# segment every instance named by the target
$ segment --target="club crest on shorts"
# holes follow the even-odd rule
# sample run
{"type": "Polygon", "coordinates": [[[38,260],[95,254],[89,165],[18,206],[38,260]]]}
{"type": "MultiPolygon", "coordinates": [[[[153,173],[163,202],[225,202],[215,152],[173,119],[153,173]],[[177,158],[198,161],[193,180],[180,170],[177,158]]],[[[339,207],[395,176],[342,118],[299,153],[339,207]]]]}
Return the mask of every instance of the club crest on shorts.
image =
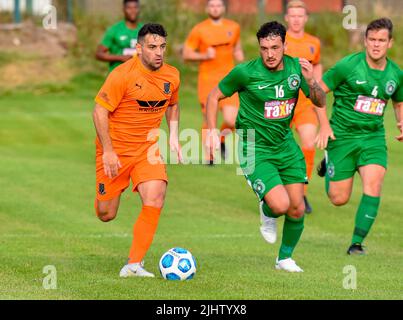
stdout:
{"type": "Polygon", "coordinates": [[[164,93],[167,94],[171,93],[171,85],[168,81],[167,83],[164,83],[164,93]]]}
{"type": "Polygon", "coordinates": [[[265,189],[265,185],[261,179],[258,179],[253,183],[252,187],[256,193],[258,193],[260,196],[264,191],[265,189]]]}
{"type": "Polygon", "coordinates": [[[397,86],[395,81],[393,80],[391,80],[387,82],[385,90],[388,95],[392,95],[395,91],[397,86]]]}
{"type": "Polygon", "coordinates": [[[327,173],[329,177],[329,178],[333,178],[335,175],[335,169],[334,164],[330,162],[330,163],[327,164],[327,173]]]}
{"type": "Polygon", "coordinates": [[[103,183],[99,183],[98,191],[100,195],[105,195],[106,193],[105,189],[105,185],[103,183]]]}
{"type": "Polygon", "coordinates": [[[300,87],[301,79],[299,75],[297,74],[292,74],[288,79],[288,85],[291,90],[296,90],[300,87]]]}

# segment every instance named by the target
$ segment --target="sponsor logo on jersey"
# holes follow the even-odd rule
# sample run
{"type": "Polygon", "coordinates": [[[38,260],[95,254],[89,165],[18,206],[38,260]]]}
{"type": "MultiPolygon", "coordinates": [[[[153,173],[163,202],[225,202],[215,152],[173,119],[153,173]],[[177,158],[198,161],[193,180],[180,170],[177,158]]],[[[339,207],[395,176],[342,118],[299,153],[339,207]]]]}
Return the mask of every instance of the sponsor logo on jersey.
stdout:
{"type": "Polygon", "coordinates": [[[160,111],[162,107],[164,107],[168,100],[164,99],[166,100],[156,101],[150,101],[136,100],[139,105],[140,106],[139,111],[148,112],[158,112],[160,111]]]}
{"type": "Polygon", "coordinates": [[[359,95],[357,99],[355,104],[354,109],[357,112],[374,115],[378,116],[382,116],[387,102],[383,100],[371,97],[367,97],[362,95],[359,95]]]}
{"type": "Polygon", "coordinates": [[[356,80],[356,84],[359,85],[361,85],[367,83],[367,81],[362,81],[356,80]]]}
{"type": "Polygon", "coordinates": [[[124,41],[129,38],[128,37],[127,35],[122,35],[121,37],[120,35],[120,39],[119,37],[120,41],[124,41]]]}
{"type": "Polygon", "coordinates": [[[292,98],[292,99],[280,101],[270,101],[265,103],[265,118],[270,119],[281,119],[289,117],[292,113],[296,104],[297,99],[296,98],[292,98]]]}
{"type": "Polygon", "coordinates": [[[299,75],[297,74],[292,74],[288,79],[288,85],[291,90],[295,90],[299,89],[301,81],[301,79],[299,75]]]}
{"type": "Polygon", "coordinates": [[[385,90],[388,95],[393,95],[393,94],[395,91],[397,87],[397,85],[395,81],[393,80],[391,80],[387,82],[385,90]]]}

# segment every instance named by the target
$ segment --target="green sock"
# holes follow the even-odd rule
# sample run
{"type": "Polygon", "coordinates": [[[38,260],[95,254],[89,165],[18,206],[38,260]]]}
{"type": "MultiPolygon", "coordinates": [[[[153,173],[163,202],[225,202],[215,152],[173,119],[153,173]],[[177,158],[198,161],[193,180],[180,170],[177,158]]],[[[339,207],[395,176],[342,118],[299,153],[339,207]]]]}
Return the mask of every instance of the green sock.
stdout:
{"type": "Polygon", "coordinates": [[[265,216],[272,218],[277,218],[280,216],[275,214],[274,214],[270,208],[266,203],[267,202],[263,201],[263,212],[265,216]]]}
{"type": "Polygon", "coordinates": [[[361,244],[369,232],[374,222],[377,215],[378,210],[380,203],[380,197],[374,197],[363,194],[359,207],[356,214],[355,227],[352,239],[352,244],[359,243],[361,244]]]}
{"type": "Polygon", "coordinates": [[[286,215],[283,228],[283,233],[282,242],[279,253],[279,260],[290,258],[300,238],[304,228],[304,216],[298,219],[292,218],[286,215]]]}

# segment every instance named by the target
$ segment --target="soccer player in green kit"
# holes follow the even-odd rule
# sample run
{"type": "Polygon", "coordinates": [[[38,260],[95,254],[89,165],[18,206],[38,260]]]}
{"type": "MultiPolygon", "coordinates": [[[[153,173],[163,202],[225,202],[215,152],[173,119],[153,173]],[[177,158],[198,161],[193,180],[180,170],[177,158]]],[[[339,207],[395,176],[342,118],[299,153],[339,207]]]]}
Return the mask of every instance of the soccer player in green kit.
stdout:
{"type": "Polygon", "coordinates": [[[110,73],[116,67],[130,59],[136,55],[136,48],[138,33],[143,24],[138,22],[138,17],[140,10],[139,0],[124,0],[123,4],[124,20],[123,20],[108,28],[101,42],[98,46],[96,53],[96,58],[101,61],[109,62],[109,69],[110,73]]]}
{"type": "MultiPolygon", "coordinates": [[[[260,202],[260,209],[273,224],[271,242],[275,242],[276,218],[285,214],[282,242],[275,267],[290,272],[299,272],[303,271],[291,257],[304,228],[304,185],[307,181],[306,168],[303,153],[293,137],[290,127],[300,88],[319,107],[324,107],[326,102],[325,93],[313,77],[313,66],[305,59],[293,58],[284,54],[286,30],[282,24],[275,21],[264,24],[257,33],[261,57],[237,66],[211,91],[207,103],[207,118],[209,130],[207,142],[209,150],[213,153],[220,148],[220,141],[216,127],[218,101],[238,92],[240,99],[240,107],[236,122],[236,127],[240,143],[238,152],[243,172],[249,184],[253,188],[260,202]]],[[[332,133],[328,122],[326,126],[320,128],[321,141],[317,141],[318,146],[324,146],[332,133]]]]}
{"type": "Polygon", "coordinates": [[[337,206],[342,206],[349,201],[352,191],[354,175],[357,170],[362,178],[363,194],[356,214],[355,225],[351,244],[346,253],[351,254],[364,254],[363,241],[369,232],[376,218],[379,206],[382,186],[387,166],[387,148],[385,140],[384,113],[389,99],[392,99],[400,135],[395,138],[399,141],[403,141],[403,73],[397,64],[387,58],[387,52],[392,46],[392,38],[393,24],[387,17],[373,21],[368,25],[365,36],[365,43],[366,51],[350,55],[341,60],[326,73],[320,83],[325,92],[333,91],[335,99],[330,123],[337,140],[329,141],[327,149],[327,156],[318,169],[318,173],[322,176],[326,175],[326,190],[331,202],[337,206]]]}

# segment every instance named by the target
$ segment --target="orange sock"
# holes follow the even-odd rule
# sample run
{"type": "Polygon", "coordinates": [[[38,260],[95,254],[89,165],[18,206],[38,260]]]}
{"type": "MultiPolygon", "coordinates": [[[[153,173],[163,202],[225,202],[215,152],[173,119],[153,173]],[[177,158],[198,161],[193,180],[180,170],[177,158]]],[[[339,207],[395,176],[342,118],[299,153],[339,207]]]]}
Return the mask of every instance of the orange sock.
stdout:
{"type": "Polygon", "coordinates": [[[133,231],[133,239],[132,244],[129,255],[129,263],[138,263],[142,261],[148,250],[152,242],[157,228],[160,215],[161,211],[161,208],[150,207],[148,206],[143,206],[142,210],[134,226],[133,231]]]}
{"type": "Polygon", "coordinates": [[[221,128],[220,127],[221,137],[221,143],[223,143],[225,142],[225,138],[229,133],[234,131],[234,128],[229,126],[224,122],[223,121],[221,128]]]}
{"type": "MultiPolygon", "coordinates": [[[[308,179],[310,180],[311,178],[314,166],[314,161],[316,150],[314,149],[307,149],[303,148],[302,150],[305,158],[307,173],[308,179]]],[[[304,188],[305,194],[307,193],[307,186],[306,184],[304,188]]]]}

